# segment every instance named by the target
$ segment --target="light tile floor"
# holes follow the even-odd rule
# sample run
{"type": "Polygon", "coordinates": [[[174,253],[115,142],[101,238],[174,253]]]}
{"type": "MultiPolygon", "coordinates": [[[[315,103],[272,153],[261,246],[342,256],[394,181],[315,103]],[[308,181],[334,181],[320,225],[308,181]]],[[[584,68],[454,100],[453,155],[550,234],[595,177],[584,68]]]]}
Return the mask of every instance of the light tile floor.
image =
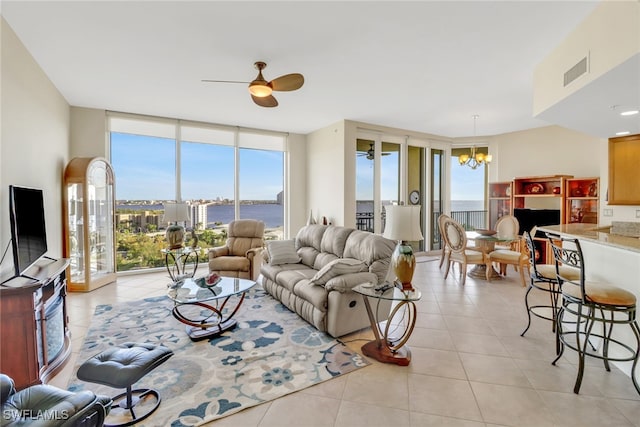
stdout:
{"type": "MultiPolygon", "coordinates": [[[[373,361],[368,367],[211,423],[216,426],[479,426],[640,426],[640,399],[629,377],[615,367],[607,373],[599,360],[588,361],[580,395],[572,393],[577,370],[575,353],[568,349],[557,366],[550,365],[555,353],[554,336],[549,322],[535,317],[525,337],[519,336],[526,324],[523,288],[516,272],[510,266],[507,278],[489,282],[467,278],[465,286],[460,285],[456,271],[445,280],[436,260],[417,263],[414,285],[422,291],[422,299],[417,303],[418,315],[416,327],[409,341],[412,354],[411,363],[407,368],[373,361]]],[[[66,366],[50,383],[65,388],[75,365],[77,355],[96,305],[132,300],[165,294],[167,279],[165,272],[118,277],[118,282],[89,293],[71,293],[68,299],[73,354],[66,366]]],[[[369,329],[341,338],[356,351],[373,335],[369,329]]],[[[532,300],[545,303],[547,295],[533,290],[532,300]]]]}

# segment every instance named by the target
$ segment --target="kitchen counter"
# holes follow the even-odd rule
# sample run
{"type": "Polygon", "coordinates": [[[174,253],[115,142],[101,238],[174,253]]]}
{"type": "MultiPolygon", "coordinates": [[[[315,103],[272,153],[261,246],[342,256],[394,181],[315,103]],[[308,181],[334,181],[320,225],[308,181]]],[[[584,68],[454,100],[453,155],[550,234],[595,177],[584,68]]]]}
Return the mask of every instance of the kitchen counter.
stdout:
{"type": "Polygon", "coordinates": [[[538,229],[542,231],[551,232],[572,237],[577,238],[581,241],[587,241],[616,248],[640,253],[640,238],[635,237],[631,237],[615,234],[610,234],[610,226],[599,226],[595,224],[574,223],[572,224],[566,224],[550,226],[539,226],[538,229]]]}

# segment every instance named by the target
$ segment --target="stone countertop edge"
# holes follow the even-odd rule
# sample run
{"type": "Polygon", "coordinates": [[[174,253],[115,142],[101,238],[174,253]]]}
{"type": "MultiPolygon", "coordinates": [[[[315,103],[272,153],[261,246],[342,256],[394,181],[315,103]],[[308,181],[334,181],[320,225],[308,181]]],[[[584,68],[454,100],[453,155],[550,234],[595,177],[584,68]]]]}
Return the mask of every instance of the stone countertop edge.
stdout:
{"type": "Polygon", "coordinates": [[[538,230],[545,232],[550,232],[568,236],[587,241],[624,250],[640,253],[640,238],[613,234],[609,232],[611,226],[600,226],[596,224],[574,223],[549,226],[539,226],[538,230]]]}

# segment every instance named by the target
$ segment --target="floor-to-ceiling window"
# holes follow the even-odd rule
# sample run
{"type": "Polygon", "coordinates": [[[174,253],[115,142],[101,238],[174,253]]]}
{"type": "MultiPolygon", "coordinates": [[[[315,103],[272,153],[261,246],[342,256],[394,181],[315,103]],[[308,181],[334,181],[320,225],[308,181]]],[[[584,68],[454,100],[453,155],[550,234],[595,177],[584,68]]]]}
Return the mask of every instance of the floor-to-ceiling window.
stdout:
{"type": "Polygon", "coordinates": [[[224,244],[226,237],[226,225],[234,219],[247,218],[263,220],[266,226],[265,239],[281,239],[284,233],[285,136],[280,134],[174,120],[111,114],[109,119],[111,163],[116,175],[116,199],[117,269],[121,271],[164,266],[164,258],[161,250],[166,246],[164,232],[167,224],[164,218],[164,202],[188,203],[191,212],[190,219],[183,224],[197,234],[204,262],[207,248],[224,244]]]}
{"type": "MultiPolygon", "coordinates": [[[[450,182],[451,188],[450,200],[451,206],[451,216],[468,230],[472,230],[476,228],[486,228],[487,224],[486,199],[487,176],[486,165],[487,164],[483,163],[474,168],[467,164],[461,165],[459,159],[460,155],[467,155],[471,152],[471,148],[457,148],[452,150],[450,182]]],[[[479,147],[476,151],[486,153],[487,147],[479,147]]]]}

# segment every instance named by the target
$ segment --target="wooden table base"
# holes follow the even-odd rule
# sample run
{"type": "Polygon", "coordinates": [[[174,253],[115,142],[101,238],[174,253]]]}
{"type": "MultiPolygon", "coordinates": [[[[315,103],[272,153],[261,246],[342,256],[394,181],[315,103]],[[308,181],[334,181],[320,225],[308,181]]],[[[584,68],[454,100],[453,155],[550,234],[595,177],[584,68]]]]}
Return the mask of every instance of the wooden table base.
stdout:
{"type": "Polygon", "coordinates": [[[380,343],[376,339],[367,343],[360,348],[366,357],[367,356],[384,363],[393,363],[402,366],[409,366],[411,359],[411,352],[408,346],[405,345],[393,353],[387,346],[378,344],[380,343]]]}

